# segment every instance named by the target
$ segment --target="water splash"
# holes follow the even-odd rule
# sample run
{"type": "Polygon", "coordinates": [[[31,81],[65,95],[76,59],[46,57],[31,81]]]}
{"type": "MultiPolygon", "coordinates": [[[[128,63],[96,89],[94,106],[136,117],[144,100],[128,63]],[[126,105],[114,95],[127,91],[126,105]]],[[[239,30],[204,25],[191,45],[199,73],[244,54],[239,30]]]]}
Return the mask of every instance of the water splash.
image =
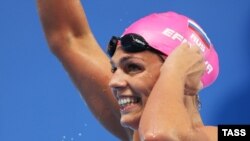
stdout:
{"type": "Polygon", "coordinates": [[[82,136],[82,133],[78,133],[78,136],[82,136]]]}
{"type": "MultiPolygon", "coordinates": [[[[81,132],[76,133],[78,134],[72,135],[71,137],[67,136],[66,138],[66,135],[62,136],[62,139],[59,141],[81,141],[79,140],[83,135],[83,133],[81,132]]],[[[84,126],[86,127],[87,125],[85,122],[84,126]]]]}
{"type": "MultiPolygon", "coordinates": [[[[83,136],[84,134],[83,135],[84,130],[80,131],[77,131],[74,133],[70,135],[63,135],[61,139],[61,140],[58,141],[81,141],[82,139],[81,138],[85,136],[83,136]]],[[[87,128],[88,124],[86,123],[84,123],[83,126],[85,128],[87,128]]]]}

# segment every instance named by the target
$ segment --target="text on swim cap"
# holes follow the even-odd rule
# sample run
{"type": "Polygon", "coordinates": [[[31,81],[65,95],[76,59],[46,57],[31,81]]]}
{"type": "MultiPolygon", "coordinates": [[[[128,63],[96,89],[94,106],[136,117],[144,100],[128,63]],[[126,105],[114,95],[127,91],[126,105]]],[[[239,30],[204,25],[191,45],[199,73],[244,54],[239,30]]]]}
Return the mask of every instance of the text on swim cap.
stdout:
{"type": "MultiPolygon", "coordinates": [[[[185,43],[186,42],[190,44],[186,38],[184,38],[184,36],[172,29],[168,28],[167,28],[161,33],[164,35],[168,37],[173,40],[177,40],[181,42],[181,43],[185,43]]],[[[202,52],[205,52],[206,47],[202,42],[199,37],[197,37],[193,32],[190,37],[191,40],[199,47],[202,52]]],[[[213,70],[213,66],[207,61],[205,61],[206,69],[207,74],[210,74],[213,70]]]]}
{"type": "Polygon", "coordinates": [[[210,74],[213,70],[213,68],[211,64],[207,61],[205,61],[206,69],[207,74],[210,74]]]}
{"type": "MultiPolygon", "coordinates": [[[[184,36],[172,29],[168,28],[167,28],[162,32],[163,34],[164,35],[172,39],[173,40],[177,40],[181,42],[181,43],[185,43],[186,42],[191,43],[185,38],[184,37],[184,36]]],[[[202,42],[199,37],[197,37],[193,32],[190,37],[191,40],[200,48],[202,52],[205,52],[205,48],[206,48],[204,44],[202,42]]]]}

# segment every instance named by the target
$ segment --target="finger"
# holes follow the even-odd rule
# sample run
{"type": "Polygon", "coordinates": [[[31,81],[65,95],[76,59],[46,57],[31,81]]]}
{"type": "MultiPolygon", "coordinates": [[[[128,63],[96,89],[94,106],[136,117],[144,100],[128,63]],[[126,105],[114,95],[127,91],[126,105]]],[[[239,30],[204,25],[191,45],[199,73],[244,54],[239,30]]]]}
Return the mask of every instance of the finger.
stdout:
{"type": "Polygon", "coordinates": [[[186,42],[182,44],[179,46],[185,48],[190,48],[191,47],[190,43],[186,42]]]}
{"type": "Polygon", "coordinates": [[[201,49],[197,46],[195,45],[191,45],[191,47],[189,48],[191,48],[196,52],[200,54],[202,54],[202,53],[201,49]]]}

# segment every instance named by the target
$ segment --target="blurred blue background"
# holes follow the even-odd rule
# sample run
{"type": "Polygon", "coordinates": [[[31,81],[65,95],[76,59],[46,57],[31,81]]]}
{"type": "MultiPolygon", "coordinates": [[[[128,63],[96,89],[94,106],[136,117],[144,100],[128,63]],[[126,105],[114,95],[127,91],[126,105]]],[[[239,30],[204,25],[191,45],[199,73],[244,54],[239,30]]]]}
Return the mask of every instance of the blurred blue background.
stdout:
{"type": "MultiPolygon", "coordinates": [[[[0,109],[0,140],[3,141],[107,141],[117,141],[118,139],[113,136],[104,129],[94,118],[61,65],[49,50],[40,23],[36,7],[36,0],[30,0],[22,1],[18,0],[1,1],[0,10],[0,109]]],[[[250,82],[249,78],[250,60],[250,49],[249,45],[250,37],[250,1],[246,0],[159,0],[116,0],[96,1],[82,0],[91,27],[100,45],[104,48],[111,35],[120,35],[125,28],[134,21],[139,18],[153,12],[160,12],[172,10],[187,15],[199,23],[207,33],[217,50],[220,58],[220,74],[216,82],[211,86],[201,92],[201,96],[202,106],[201,113],[205,123],[214,125],[223,124],[250,124],[250,82]]]]}

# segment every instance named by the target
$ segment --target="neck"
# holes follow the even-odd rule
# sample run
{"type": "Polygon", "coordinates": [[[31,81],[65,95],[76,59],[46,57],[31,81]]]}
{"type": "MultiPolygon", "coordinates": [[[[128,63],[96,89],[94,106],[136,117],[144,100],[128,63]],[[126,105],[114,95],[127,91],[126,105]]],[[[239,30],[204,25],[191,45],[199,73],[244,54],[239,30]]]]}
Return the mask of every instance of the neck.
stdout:
{"type": "Polygon", "coordinates": [[[135,130],[133,134],[133,138],[132,141],[140,141],[140,139],[139,135],[138,130],[135,130]]]}

